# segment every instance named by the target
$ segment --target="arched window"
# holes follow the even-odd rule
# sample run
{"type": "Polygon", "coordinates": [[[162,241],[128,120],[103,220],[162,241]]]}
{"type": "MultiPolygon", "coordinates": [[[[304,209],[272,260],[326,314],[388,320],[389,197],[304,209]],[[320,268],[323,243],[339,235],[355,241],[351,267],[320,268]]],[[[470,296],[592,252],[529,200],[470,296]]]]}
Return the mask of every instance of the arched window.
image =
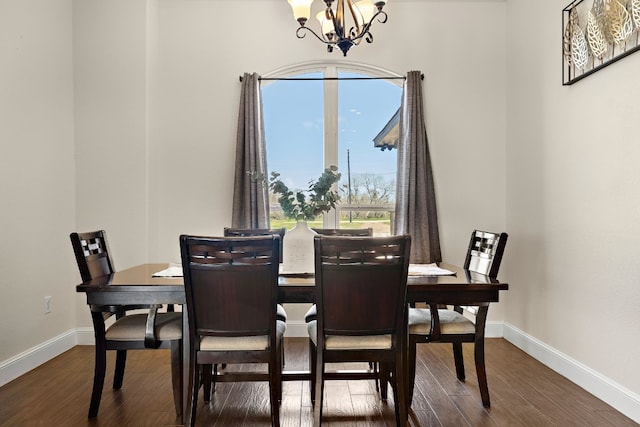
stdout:
{"type": "MultiPolygon", "coordinates": [[[[318,219],[310,226],[324,228],[374,228],[374,235],[389,235],[395,201],[396,157],[395,145],[398,138],[398,114],[402,93],[402,77],[387,71],[365,66],[343,66],[313,64],[306,67],[298,67],[272,73],[279,79],[269,80],[269,75],[263,75],[262,86],[268,171],[277,171],[290,189],[306,189],[311,180],[315,181],[326,167],[336,165],[342,175],[338,187],[341,198],[339,208],[318,219]]],[[[293,227],[293,222],[284,219],[276,196],[270,195],[271,227],[293,227]]]]}

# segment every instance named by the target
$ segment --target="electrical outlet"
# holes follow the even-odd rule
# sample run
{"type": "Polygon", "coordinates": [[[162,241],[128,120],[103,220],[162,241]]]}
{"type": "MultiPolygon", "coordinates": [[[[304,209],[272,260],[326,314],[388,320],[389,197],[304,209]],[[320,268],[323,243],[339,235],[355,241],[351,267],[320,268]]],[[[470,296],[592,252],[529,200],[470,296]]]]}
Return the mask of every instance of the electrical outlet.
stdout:
{"type": "Polygon", "coordinates": [[[52,312],[52,296],[45,296],[44,299],[44,314],[48,314],[52,312]]]}

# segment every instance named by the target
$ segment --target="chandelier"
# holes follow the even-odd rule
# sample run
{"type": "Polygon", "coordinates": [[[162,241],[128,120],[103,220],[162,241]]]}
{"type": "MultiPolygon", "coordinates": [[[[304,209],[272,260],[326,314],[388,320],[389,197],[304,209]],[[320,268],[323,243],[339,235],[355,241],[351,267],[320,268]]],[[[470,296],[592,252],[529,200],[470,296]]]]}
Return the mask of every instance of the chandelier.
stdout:
{"type": "Polygon", "coordinates": [[[358,44],[364,39],[369,43],[373,43],[373,36],[370,31],[373,21],[377,19],[381,23],[385,23],[388,15],[382,10],[387,1],[381,0],[377,1],[367,0],[336,0],[335,12],[332,6],[335,0],[324,0],[327,8],[316,16],[320,23],[321,31],[320,35],[306,25],[310,15],[312,0],[287,0],[293,10],[294,16],[300,25],[296,32],[297,38],[305,38],[305,30],[313,34],[318,40],[327,45],[328,52],[332,52],[336,45],[345,56],[351,47],[358,44]],[[347,31],[347,16],[350,16],[350,26],[347,31]],[[347,10],[345,14],[345,3],[347,10]]]}

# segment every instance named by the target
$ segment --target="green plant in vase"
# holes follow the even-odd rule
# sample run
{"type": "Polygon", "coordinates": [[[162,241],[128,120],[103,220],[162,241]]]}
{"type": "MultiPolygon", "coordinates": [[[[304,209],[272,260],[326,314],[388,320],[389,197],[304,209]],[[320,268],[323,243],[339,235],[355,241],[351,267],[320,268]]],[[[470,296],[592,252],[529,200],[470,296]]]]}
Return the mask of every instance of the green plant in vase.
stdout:
{"type": "Polygon", "coordinates": [[[334,208],[336,203],[340,198],[337,192],[332,190],[333,184],[339,181],[341,174],[337,172],[337,166],[331,166],[326,168],[317,181],[311,181],[308,186],[307,190],[299,190],[293,191],[281,180],[279,172],[272,172],[269,181],[269,188],[274,194],[279,195],[278,200],[283,211],[285,217],[299,221],[309,221],[315,219],[317,216],[334,208]]]}

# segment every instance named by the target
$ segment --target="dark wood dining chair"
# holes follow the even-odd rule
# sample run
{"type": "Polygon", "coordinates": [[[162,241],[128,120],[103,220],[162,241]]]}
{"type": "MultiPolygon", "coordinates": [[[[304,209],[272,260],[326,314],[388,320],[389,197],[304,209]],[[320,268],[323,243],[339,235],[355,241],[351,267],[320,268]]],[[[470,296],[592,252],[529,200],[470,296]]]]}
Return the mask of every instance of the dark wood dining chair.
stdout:
{"type": "MultiPolygon", "coordinates": [[[[95,339],[95,364],[93,385],[88,417],[95,418],[98,414],[105,376],[107,359],[105,354],[109,350],[116,350],[116,361],[113,384],[113,389],[118,390],[122,387],[128,350],[171,349],[172,382],[175,408],[177,416],[182,416],[182,314],[178,312],[157,312],[161,305],[150,305],[103,306],[93,305],[90,307],[95,339]],[[104,321],[115,315],[116,321],[107,327],[104,321]],[[147,309],[148,313],[130,313],[130,310],[147,309]]],[[[70,238],[82,280],[87,281],[115,273],[109,252],[105,230],[85,233],[71,233],[70,238]]]]}
{"type": "MultiPolygon", "coordinates": [[[[429,308],[409,308],[409,346],[407,367],[410,371],[408,375],[409,384],[408,401],[411,405],[415,381],[416,357],[417,344],[430,342],[451,343],[453,348],[453,352],[457,378],[461,381],[465,381],[465,374],[462,347],[462,343],[474,343],[474,356],[477,376],[482,402],[485,407],[490,407],[490,399],[486,374],[484,349],[485,327],[489,303],[482,304],[469,308],[471,312],[475,312],[475,322],[463,315],[464,307],[454,306],[454,310],[427,303],[429,308]]],[[[477,230],[472,232],[464,265],[467,274],[478,274],[493,278],[497,277],[498,272],[508,237],[507,233],[496,233],[477,230]]]]}
{"type": "MultiPolygon", "coordinates": [[[[276,235],[280,237],[280,245],[279,262],[282,262],[282,240],[286,232],[286,228],[270,229],[245,229],[224,227],[224,237],[240,237],[263,236],[276,235]]],[[[214,387],[214,379],[213,375],[217,373],[218,365],[213,365],[210,370],[209,367],[202,367],[202,382],[204,390],[203,397],[205,402],[209,402],[211,397],[212,387],[214,387]]],[[[285,322],[287,321],[287,314],[283,304],[277,304],[276,312],[278,320],[285,322]]],[[[281,347],[282,354],[281,359],[284,368],[285,360],[285,356],[284,343],[281,347]]],[[[224,362],[221,366],[222,370],[227,366],[224,362]]]]}
{"type": "Polygon", "coordinates": [[[324,381],[339,379],[351,380],[362,379],[377,379],[391,382],[394,394],[396,421],[399,426],[407,423],[404,357],[406,326],[406,308],[407,277],[411,240],[410,236],[376,237],[338,237],[316,236],[314,240],[315,250],[315,273],[317,318],[308,324],[311,378],[311,399],[314,406],[314,425],[321,425],[324,393],[324,381]],[[370,370],[360,372],[327,370],[326,363],[347,363],[352,362],[374,362],[380,365],[380,373],[370,370]]]}
{"type": "Polygon", "coordinates": [[[277,319],[276,311],[278,285],[280,240],[278,236],[230,237],[200,237],[183,235],[179,237],[184,276],[190,343],[189,390],[190,408],[188,419],[191,426],[195,425],[201,366],[207,369],[218,364],[268,364],[268,374],[261,370],[232,372],[228,370],[222,375],[214,371],[214,382],[269,381],[271,420],[273,426],[279,425],[279,404],[282,394],[281,349],[286,323],[277,319]]]}

